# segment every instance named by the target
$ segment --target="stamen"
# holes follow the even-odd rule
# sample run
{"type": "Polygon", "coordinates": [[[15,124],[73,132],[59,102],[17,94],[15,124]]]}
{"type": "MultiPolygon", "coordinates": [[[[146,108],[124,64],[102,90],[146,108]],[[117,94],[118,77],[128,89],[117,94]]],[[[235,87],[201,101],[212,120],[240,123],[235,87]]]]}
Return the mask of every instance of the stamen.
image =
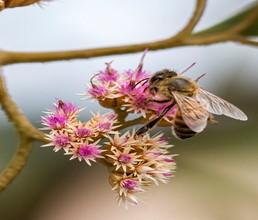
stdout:
{"type": "Polygon", "coordinates": [[[147,47],[144,51],[139,64],[136,69],[136,72],[141,71],[143,67],[143,62],[146,55],[148,51],[147,47]]]}

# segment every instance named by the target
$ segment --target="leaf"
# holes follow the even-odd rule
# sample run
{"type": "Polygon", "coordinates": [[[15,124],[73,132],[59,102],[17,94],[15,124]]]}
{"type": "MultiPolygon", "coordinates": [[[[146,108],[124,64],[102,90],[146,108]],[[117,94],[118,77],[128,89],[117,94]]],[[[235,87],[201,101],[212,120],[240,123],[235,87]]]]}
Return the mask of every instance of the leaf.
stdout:
{"type": "Polygon", "coordinates": [[[249,14],[255,12],[253,11],[257,11],[257,16],[255,22],[242,32],[241,33],[242,36],[258,36],[258,5],[257,3],[253,3],[247,7],[243,11],[239,12],[231,17],[213,26],[201,31],[194,34],[192,35],[200,37],[199,36],[212,34],[226,31],[244,20],[249,14]]]}

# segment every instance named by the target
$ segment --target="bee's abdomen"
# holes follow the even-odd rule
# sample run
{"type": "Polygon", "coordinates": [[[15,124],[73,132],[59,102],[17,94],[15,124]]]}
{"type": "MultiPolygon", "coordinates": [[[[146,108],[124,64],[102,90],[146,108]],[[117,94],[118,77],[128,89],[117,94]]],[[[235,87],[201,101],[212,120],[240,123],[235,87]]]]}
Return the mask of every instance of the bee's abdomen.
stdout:
{"type": "Polygon", "coordinates": [[[197,132],[192,131],[185,123],[179,110],[178,110],[175,117],[174,121],[174,125],[172,129],[175,136],[179,138],[180,139],[185,139],[193,137],[196,133],[197,132]]]}

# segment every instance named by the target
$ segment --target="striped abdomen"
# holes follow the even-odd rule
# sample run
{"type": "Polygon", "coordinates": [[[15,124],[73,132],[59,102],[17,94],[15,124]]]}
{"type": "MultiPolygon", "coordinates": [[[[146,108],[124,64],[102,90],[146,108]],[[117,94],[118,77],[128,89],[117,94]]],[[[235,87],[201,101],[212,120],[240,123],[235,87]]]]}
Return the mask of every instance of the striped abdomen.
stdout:
{"type": "Polygon", "coordinates": [[[182,117],[180,110],[177,110],[172,129],[173,134],[178,138],[181,139],[185,139],[193,137],[196,133],[197,132],[192,131],[185,123],[182,117]]]}

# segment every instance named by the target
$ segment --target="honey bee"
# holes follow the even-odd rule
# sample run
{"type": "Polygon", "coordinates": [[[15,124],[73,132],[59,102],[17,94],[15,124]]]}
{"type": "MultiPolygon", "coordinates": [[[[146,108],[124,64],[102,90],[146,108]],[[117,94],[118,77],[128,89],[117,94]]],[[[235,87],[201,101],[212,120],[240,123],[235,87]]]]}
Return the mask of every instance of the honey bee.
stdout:
{"type": "Polygon", "coordinates": [[[204,74],[194,80],[183,76],[184,72],[194,65],[193,64],[181,73],[179,73],[166,69],[156,72],[151,78],[144,80],[149,82],[148,90],[153,97],[158,96],[164,97],[164,100],[151,100],[155,102],[162,103],[171,102],[171,104],[164,109],[158,117],[150,121],[136,132],[136,135],[141,135],[143,134],[152,128],[166,115],[169,110],[175,106],[177,107],[177,111],[173,120],[172,131],[175,136],[180,139],[184,139],[189,138],[203,131],[207,125],[208,122],[214,118],[212,114],[219,115],[224,115],[235,119],[244,121],[247,120],[247,116],[238,108],[232,104],[199,87],[198,80],[205,75],[204,74]]]}

